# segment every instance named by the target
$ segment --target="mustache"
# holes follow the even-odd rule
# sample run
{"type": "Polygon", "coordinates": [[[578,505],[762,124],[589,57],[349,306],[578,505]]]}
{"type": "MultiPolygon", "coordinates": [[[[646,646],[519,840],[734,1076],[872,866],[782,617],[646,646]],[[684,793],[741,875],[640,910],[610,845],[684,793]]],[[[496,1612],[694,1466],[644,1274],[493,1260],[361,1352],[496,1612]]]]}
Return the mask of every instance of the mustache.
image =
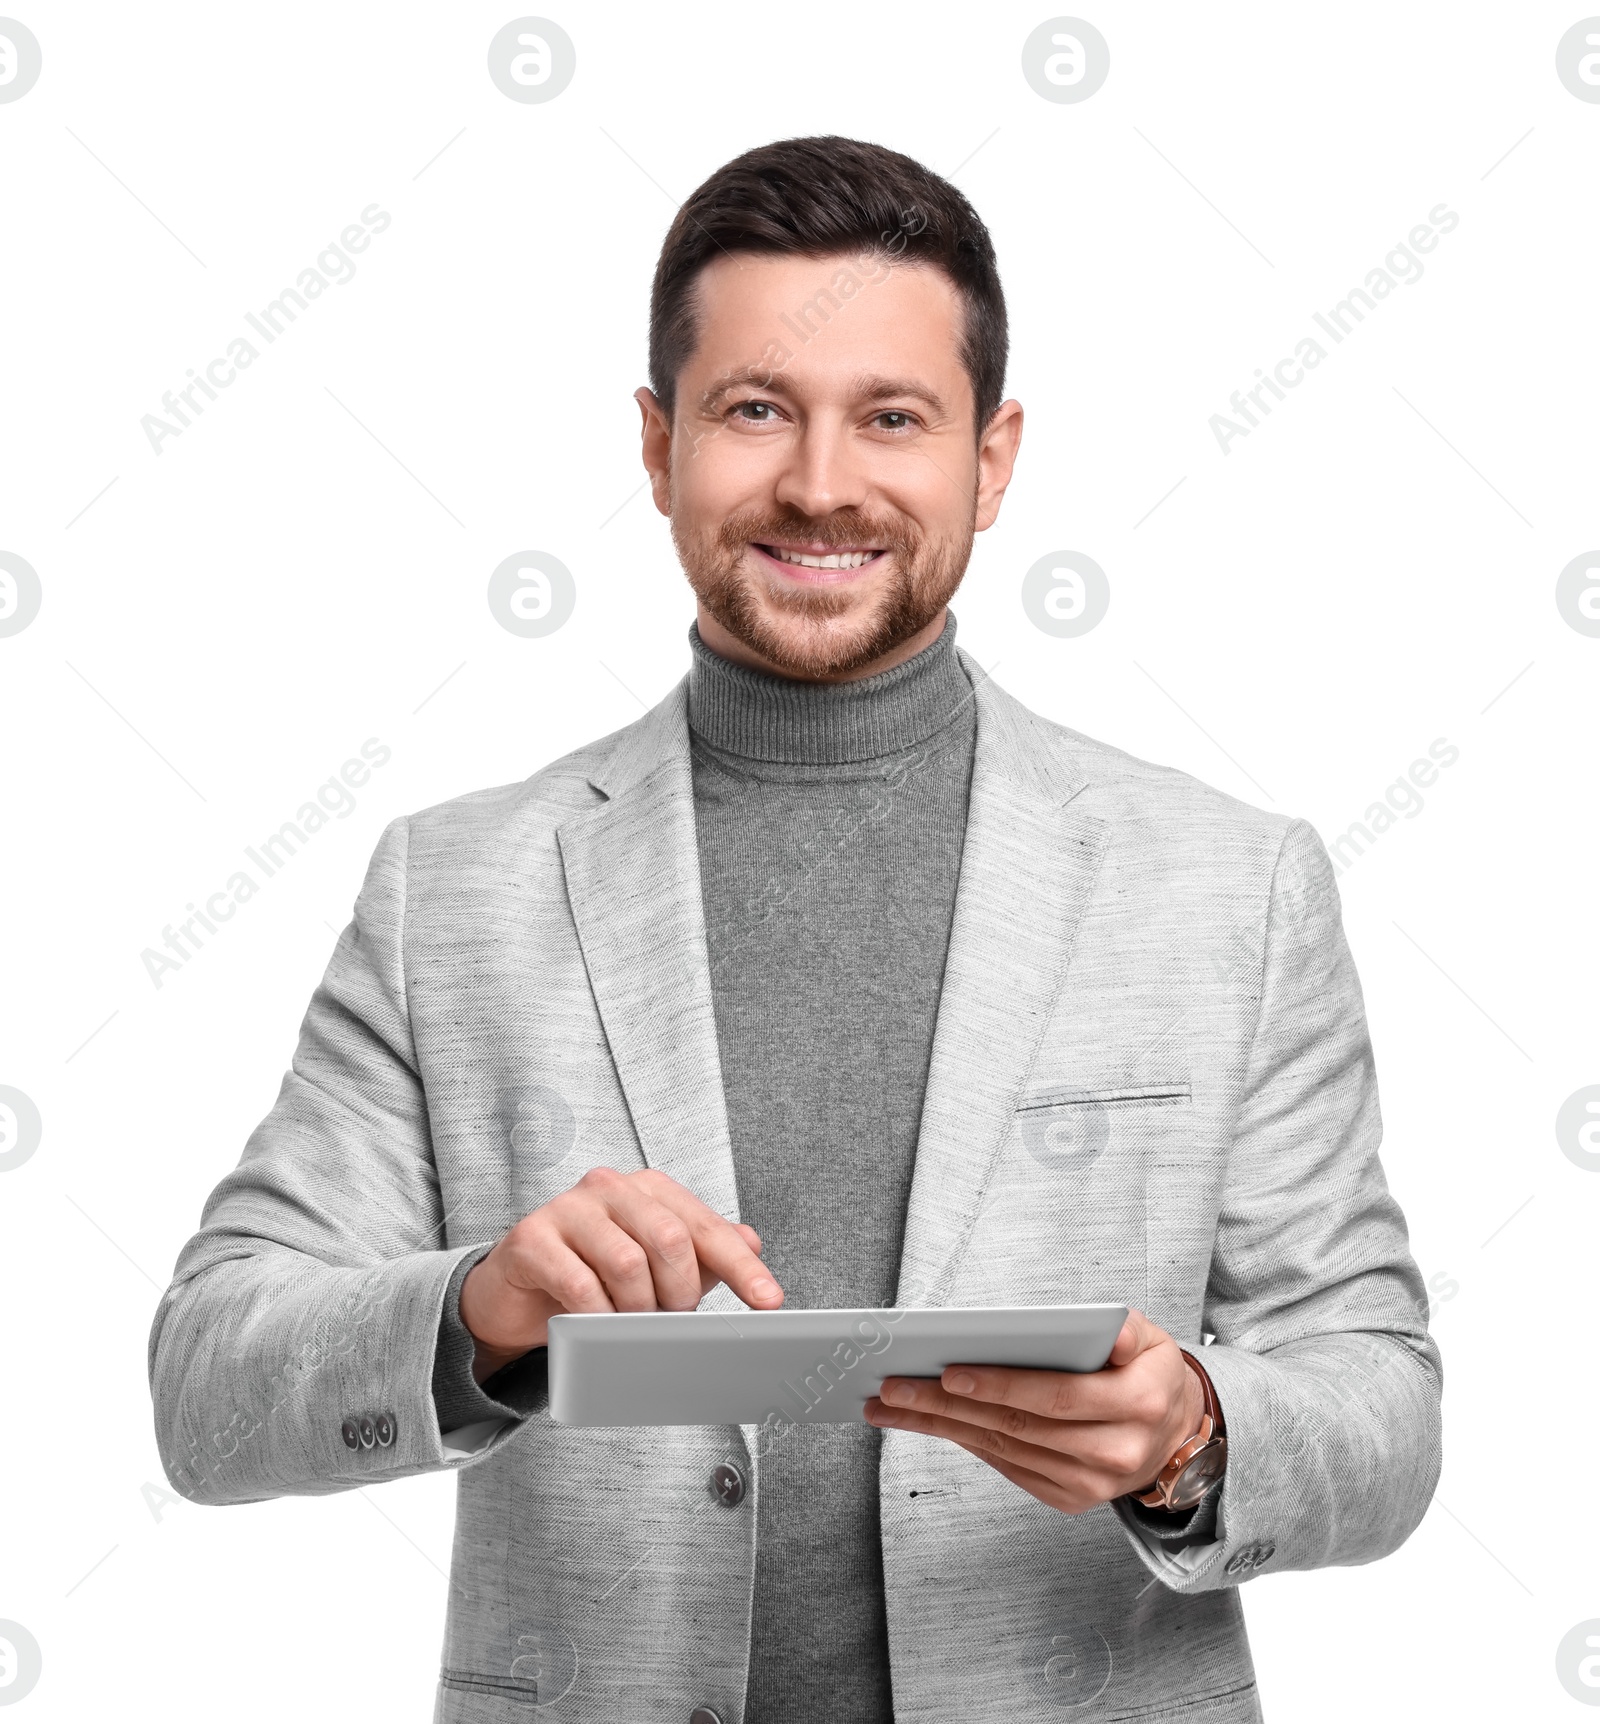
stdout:
{"type": "Polygon", "coordinates": [[[716,534],[723,550],[736,555],[747,543],[766,543],[785,540],[799,540],[832,548],[871,545],[912,558],[922,544],[922,534],[904,517],[879,516],[853,508],[837,510],[824,517],[812,517],[793,508],[775,511],[753,508],[726,516],[716,534]]]}

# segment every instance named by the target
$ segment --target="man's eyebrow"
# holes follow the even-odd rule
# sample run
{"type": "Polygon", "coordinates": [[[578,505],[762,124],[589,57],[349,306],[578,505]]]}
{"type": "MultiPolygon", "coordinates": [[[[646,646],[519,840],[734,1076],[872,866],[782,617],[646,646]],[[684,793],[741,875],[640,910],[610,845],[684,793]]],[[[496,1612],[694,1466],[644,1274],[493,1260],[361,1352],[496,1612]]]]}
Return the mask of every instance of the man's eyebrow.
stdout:
{"type": "Polygon", "coordinates": [[[727,373],[714,380],[700,398],[701,411],[709,411],[723,396],[736,389],[749,386],[769,390],[778,387],[778,372],[772,367],[746,366],[727,373]]]}
{"type": "MultiPolygon", "coordinates": [[[[858,399],[875,400],[911,397],[924,403],[936,417],[944,417],[948,410],[942,398],[926,385],[915,381],[874,374],[863,374],[854,379],[853,389],[858,399]]],[[[745,366],[729,372],[714,380],[700,398],[700,410],[709,413],[726,394],[739,388],[752,387],[764,390],[781,389],[781,367],[745,366]]]]}
{"type": "Polygon", "coordinates": [[[855,380],[854,387],[859,398],[875,400],[910,397],[917,399],[929,407],[936,417],[943,417],[948,412],[944,400],[925,384],[910,379],[899,379],[877,375],[862,375],[855,380]]]}

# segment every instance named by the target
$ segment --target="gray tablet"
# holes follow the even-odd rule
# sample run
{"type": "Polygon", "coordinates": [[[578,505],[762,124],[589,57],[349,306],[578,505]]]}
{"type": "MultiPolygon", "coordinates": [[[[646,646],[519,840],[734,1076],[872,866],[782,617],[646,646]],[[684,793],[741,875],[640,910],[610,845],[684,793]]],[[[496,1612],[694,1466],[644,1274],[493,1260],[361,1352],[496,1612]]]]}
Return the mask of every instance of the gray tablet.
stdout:
{"type": "Polygon", "coordinates": [[[1123,1305],[1094,1304],[1048,1307],[858,1310],[841,1309],[671,1313],[563,1314],[550,1320],[548,1358],[551,1418],[562,1424],[592,1426],[761,1424],[776,1414],[796,1423],[857,1423],[886,1376],[937,1377],[947,1365],[968,1362],[1087,1373],[1102,1368],[1128,1312],[1123,1305]]]}

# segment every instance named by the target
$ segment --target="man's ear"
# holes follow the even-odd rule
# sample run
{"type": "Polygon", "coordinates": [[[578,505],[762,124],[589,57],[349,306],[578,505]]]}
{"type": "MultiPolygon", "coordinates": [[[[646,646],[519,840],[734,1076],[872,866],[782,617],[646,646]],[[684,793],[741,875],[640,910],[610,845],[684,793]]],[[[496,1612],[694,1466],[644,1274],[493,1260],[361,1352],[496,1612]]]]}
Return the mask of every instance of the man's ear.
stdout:
{"type": "Polygon", "coordinates": [[[670,516],[670,480],[671,428],[669,419],[657,398],[648,387],[640,387],[633,397],[640,406],[642,419],[642,460],[649,476],[654,504],[663,516],[670,516]]]}
{"type": "Polygon", "coordinates": [[[1011,479],[1020,444],[1023,425],[1023,408],[1015,399],[1007,399],[995,412],[981,438],[978,453],[978,479],[974,527],[976,531],[986,530],[997,519],[1003,497],[1011,479]]]}

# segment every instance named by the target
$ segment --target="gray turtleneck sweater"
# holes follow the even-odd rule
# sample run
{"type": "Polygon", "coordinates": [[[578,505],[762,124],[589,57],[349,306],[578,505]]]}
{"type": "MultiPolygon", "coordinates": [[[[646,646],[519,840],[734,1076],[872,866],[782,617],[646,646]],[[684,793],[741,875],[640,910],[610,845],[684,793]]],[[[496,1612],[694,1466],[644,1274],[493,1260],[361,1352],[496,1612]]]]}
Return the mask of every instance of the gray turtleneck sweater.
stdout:
{"type": "MultiPolygon", "coordinates": [[[[889,1307],[895,1303],[902,1239],[964,836],[976,733],[974,693],[954,651],[955,619],[949,615],[939,640],[892,670],[842,685],[800,682],[750,671],[710,651],[692,625],[688,701],[697,838],[714,1009],[741,1218],[757,1229],[788,1308],[889,1307]]],[[[878,1508],[879,1429],[864,1424],[799,1426],[760,1459],[751,1657],[743,1724],[893,1724],[878,1508]]],[[[478,1386],[471,1377],[472,1339],[459,1318],[459,1285],[482,1252],[461,1263],[445,1298],[433,1385],[442,1429],[525,1410],[543,1377],[543,1348],[478,1386]]]]}
{"type": "MultiPolygon", "coordinates": [[[[903,1231],[965,830],[976,726],[972,688],[955,655],[953,616],[936,643],[890,671],[843,685],[795,682],[747,670],[711,653],[693,629],[689,702],[695,810],[712,988],[741,1218],[755,1228],[790,1308],[887,1307],[895,1303],[903,1231]]],[[[743,1724],[888,1724],[893,1719],[878,1512],[879,1429],[865,1424],[798,1426],[760,1460],[751,1658],[743,1724]]]]}

